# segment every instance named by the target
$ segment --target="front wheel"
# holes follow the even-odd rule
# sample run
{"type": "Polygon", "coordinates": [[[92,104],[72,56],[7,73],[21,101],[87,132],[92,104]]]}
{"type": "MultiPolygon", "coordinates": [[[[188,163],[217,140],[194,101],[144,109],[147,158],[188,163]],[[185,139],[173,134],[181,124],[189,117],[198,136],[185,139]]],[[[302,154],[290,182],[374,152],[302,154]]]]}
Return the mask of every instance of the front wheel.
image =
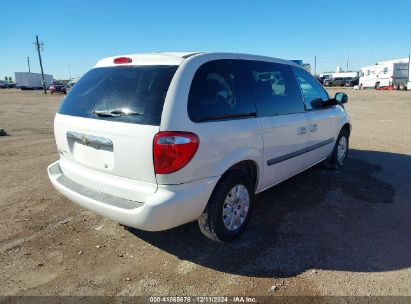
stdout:
{"type": "Polygon", "coordinates": [[[239,171],[232,171],[225,174],[214,190],[209,200],[206,208],[198,220],[200,229],[204,235],[213,240],[224,242],[230,242],[237,238],[242,234],[250,219],[252,209],[253,197],[254,197],[250,180],[245,174],[239,171]]]}
{"type": "Polygon", "coordinates": [[[333,150],[330,156],[327,161],[324,162],[324,165],[328,168],[336,170],[340,170],[345,164],[345,160],[346,160],[348,154],[349,144],[349,133],[346,129],[342,129],[340,132],[333,150]]]}

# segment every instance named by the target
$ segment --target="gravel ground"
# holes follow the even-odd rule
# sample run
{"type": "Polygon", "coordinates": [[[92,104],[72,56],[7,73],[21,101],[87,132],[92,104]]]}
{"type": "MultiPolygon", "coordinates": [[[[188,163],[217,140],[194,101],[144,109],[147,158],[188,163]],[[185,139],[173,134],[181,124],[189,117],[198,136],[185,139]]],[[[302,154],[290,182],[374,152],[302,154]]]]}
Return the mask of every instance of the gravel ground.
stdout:
{"type": "MultiPolygon", "coordinates": [[[[9,135],[0,138],[0,295],[281,295],[411,295],[411,107],[411,92],[339,89],[349,94],[349,102],[346,107],[352,118],[353,126],[349,159],[345,168],[338,172],[326,170],[317,166],[257,196],[255,212],[245,235],[236,242],[229,244],[219,244],[203,238],[195,222],[165,232],[151,233],[128,229],[74,205],[55,191],[48,180],[45,167],[58,158],[53,136],[52,125],[53,116],[64,95],[44,95],[39,91],[10,90],[0,90],[0,125],[9,135]]],[[[333,95],[337,90],[331,87],[330,91],[333,95]]]]}

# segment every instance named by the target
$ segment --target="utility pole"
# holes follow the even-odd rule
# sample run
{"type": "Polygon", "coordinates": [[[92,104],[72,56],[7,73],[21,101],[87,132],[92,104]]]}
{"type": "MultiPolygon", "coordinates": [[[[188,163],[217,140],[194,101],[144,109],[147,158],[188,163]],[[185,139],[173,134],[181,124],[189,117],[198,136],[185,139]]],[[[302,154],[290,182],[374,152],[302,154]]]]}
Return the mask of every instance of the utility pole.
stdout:
{"type": "Polygon", "coordinates": [[[72,78],[71,75],[71,65],[68,65],[69,73],[69,77],[70,83],[72,78]]]}
{"type": "Polygon", "coordinates": [[[42,80],[42,84],[44,91],[45,94],[47,94],[46,86],[45,81],[43,69],[41,56],[40,49],[40,47],[42,51],[44,48],[44,44],[43,42],[39,43],[38,36],[37,34],[36,37],[36,42],[34,43],[36,46],[36,48],[38,53],[40,66],[41,70],[42,80]]]}
{"type": "Polygon", "coordinates": [[[316,56],[314,56],[314,76],[316,76],[316,71],[317,61],[316,56]]]}
{"type": "Polygon", "coordinates": [[[30,66],[30,57],[27,57],[27,61],[29,73],[31,73],[30,66]]]}
{"type": "Polygon", "coordinates": [[[346,72],[348,72],[349,62],[349,56],[347,56],[346,68],[346,72]]]}

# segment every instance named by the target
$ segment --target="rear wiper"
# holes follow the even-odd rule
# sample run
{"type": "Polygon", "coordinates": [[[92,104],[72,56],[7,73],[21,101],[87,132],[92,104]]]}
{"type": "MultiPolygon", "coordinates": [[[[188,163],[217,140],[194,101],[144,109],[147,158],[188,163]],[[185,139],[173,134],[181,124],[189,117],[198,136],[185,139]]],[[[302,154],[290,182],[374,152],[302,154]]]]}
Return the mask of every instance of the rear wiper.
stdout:
{"type": "Polygon", "coordinates": [[[139,112],[128,111],[118,110],[104,111],[106,110],[95,110],[94,109],[93,114],[100,116],[118,117],[119,116],[132,116],[132,115],[136,116],[143,115],[143,113],[139,112]]]}

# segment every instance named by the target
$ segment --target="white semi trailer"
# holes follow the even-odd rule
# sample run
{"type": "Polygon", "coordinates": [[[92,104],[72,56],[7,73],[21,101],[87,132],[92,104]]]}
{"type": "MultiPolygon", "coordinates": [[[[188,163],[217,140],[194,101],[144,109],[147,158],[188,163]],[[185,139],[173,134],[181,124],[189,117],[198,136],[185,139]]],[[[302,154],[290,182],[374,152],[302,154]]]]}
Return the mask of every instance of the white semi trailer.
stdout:
{"type": "MultiPolygon", "coordinates": [[[[37,73],[23,72],[15,72],[15,75],[16,87],[23,89],[21,90],[34,89],[42,89],[42,78],[41,74],[37,73]]],[[[44,77],[46,86],[47,88],[52,81],[53,81],[53,77],[52,75],[44,74],[44,77]]]]}

